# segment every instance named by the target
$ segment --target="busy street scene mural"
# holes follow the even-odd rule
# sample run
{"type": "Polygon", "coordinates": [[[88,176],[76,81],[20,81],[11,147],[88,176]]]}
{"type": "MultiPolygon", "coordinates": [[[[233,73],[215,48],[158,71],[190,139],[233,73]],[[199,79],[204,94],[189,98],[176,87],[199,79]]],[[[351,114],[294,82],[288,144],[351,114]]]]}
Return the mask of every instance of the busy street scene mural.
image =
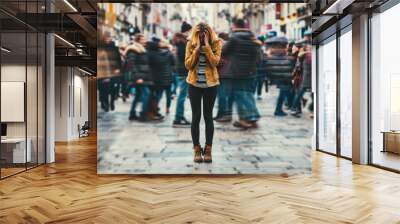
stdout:
{"type": "Polygon", "coordinates": [[[311,144],[314,137],[314,100],[313,93],[315,81],[311,74],[312,66],[311,39],[311,13],[307,4],[299,3],[99,3],[98,20],[97,84],[98,92],[97,118],[98,122],[98,157],[97,168],[99,174],[259,174],[290,175],[311,173],[311,144]]]}

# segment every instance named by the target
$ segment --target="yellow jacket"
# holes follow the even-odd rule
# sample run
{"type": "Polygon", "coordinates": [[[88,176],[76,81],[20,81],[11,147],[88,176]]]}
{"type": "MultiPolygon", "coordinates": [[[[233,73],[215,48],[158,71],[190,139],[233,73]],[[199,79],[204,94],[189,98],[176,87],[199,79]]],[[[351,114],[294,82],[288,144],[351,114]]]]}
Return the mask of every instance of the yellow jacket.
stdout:
{"type": "MultiPolygon", "coordinates": [[[[207,65],[205,70],[205,74],[208,86],[210,87],[214,86],[219,85],[219,75],[217,70],[217,66],[219,62],[221,53],[221,45],[220,41],[214,32],[209,27],[209,31],[211,34],[211,38],[209,46],[204,46],[203,49],[205,53],[207,60],[207,65]]],[[[186,81],[190,84],[195,85],[197,81],[197,69],[199,58],[199,52],[195,52],[198,39],[197,30],[198,29],[194,29],[191,40],[189,40],[186,46],[185,61],[185,66],[188,70],[188,76],[186,81]]]]}

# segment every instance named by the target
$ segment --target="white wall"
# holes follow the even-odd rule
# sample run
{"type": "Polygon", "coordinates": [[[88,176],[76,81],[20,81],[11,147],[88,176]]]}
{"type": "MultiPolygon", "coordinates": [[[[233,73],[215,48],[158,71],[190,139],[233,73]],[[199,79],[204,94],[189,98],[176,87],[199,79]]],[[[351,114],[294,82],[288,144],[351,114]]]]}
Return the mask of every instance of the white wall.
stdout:
{"type": "Polygon", "coordinates": [[[68,101],[69,99],[68,92],[69,84],[68,67],[56,67],[55,70],[55,141],[66,141],[68,138],[68,121],[69,113],[68,109],[69,105],[68,101]]]}
{"type": "Polygon", "coordinates": [[[73,108],[71,108],[72,113],[71,128],[72,126],[71,133],[70,133],[74,139],[75,138],[79,135],[77,127],[79,123],[79,125],[83,125],[85,121],[88,121],[88,78],[80,75],[83,73],[79,73],[79,75],[75,75],[77,70],[75,70],[74,80],[73,84],[74,88],[71,89],[75,90],[73,92],[73,96],[71,96],[71,99],[73,99],[73,108]]]}
{"type": "MultiPolygon", "coordinates": [[[[24,138],[26,135],[31,145],[29,146],[31,149],[32,161],[35,162],[38,157],[40,163],[44,163],[45,155],[44,157],[45,143],[45,121],[44,108],[45,104],[44,102],[45,98],[44,81],[44,74],[41,66],[20,64],[16,63],[10,64],[2,64],[1,69],[1,82],[24,82],[26,87],[26,101],[22,102],[22,108],[14,108],[14,110],[21,110],[20,113],[26,114],[26,121],[24,117],[22,122],[5,122],[7,125],[7,137],[12,138],[24,138]]],[[[9,107],[1,107],[2,112],[13,113],[13,108],[9,107]]],[[[24,90],[20,90],[20,94],[25,94],[24,90]]],[[[7,97],[7,95],[2,95],[2,98],[7,97]]]]}
{"type": "MultiPolygon", "coordinates": [[[[26,82],[25,78],[26,74],[26,68],[28,72],[28,74],[30,74],[33,69],[37,69],[32,66],[30,66],[26,67],[25,64],[21,65],[22,64],[3,64],[1,67],[1,81],[4,82],[26,82]]],[[[25,130],[26,122],[7,122],[7,133],[8,137],[25,137],[25,130]]],[[[29,104],[32,100],[31,97],[36,97],[36,91],[35,89],[33,93],[32,93],[28,91],[27,94],[28,98],[27,100],[29,104]]],[[[31,114],[28,114],[28,121],[32,121],[33,117],[31,117],[31,114]]],[[[1,108],[1,110],[7,110],[7,108],[1,108]]],[[[35,113],[34,118],[36,119],[36,115],[35,113]]],[[[31,127],[32,125],[28,126],[31,127]]]]}
{"type": "MultiPolygon", "coordinates": [[[[24,65],[18,64],[10,64],[6,65],[2,65],[1,68],[1,81],[12,81],[25,82],[26,68],[24,63],[24,65]]],[[[10,122],[8,123],[7,124],[7,137],[25,137],[25,126],[26,128],[25,122],[10,122]]],[[[1,108],[1,110],[7,110],[7,108],[1,108]]]]}
{"type": "Polygon", "coordinates": [[[88,121],[88,78],[84,76],[80,71],[75,68],[69,67],[56,67],[56,80],[55,87],[56,85],[55,98],[55,122],[56,128],[55,137],[55,141],[67,141],[79,138],[78,125],[83,125],[85,121],[88,121]]]}
{"type": "MultiPolygon", "coordinates": [[[[14,64],[11,64],[7,65],[2,65],[1,68],[1,81],[12,81],[25,82],[26,68],[24,63],[24,65],[14,64]]],[[[24,137],[25,135],[25,122],[10,122],[12,123],[7,123],[7,133],[8,137],[24,137]]],[[[7,108],[1,108],[1,110],[7,110],[7,108]]]]}
{"type": "Polygon", "coordinates": [[[25,68],[26,70],[25,64],[21,65],[15,64],[7,64],[1,66],[1,75],[2,81],[20,81],[25,82],[25,77],[26,73],[25,68]]]}

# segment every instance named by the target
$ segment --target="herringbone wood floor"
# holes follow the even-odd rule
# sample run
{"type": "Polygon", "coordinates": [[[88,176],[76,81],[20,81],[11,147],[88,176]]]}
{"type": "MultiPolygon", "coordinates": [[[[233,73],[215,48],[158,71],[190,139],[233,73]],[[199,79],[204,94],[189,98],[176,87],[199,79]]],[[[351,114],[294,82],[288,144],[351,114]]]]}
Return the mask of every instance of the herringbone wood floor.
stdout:
{"type": "Polygon", "coordinates": [[[400,223],[400,175],[371,167],[354,165],[347,161],[317,152],[313,153],[313,174],[289,177],[269,176],[108,176],[96,176],[96,139],[92,137],[80,141],[57,145],[57,163],[40,167],[10,178],[0,181],[0,223],[155,223],[315,223],[400,223]]]}

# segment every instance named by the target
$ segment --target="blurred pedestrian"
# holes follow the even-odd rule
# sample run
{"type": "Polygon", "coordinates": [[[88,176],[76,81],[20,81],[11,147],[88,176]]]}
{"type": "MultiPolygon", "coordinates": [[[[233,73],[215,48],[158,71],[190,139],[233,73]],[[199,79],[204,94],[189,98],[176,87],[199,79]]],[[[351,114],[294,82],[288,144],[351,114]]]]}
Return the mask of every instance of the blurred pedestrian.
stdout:
{"type": "MultiPolygon", "coordinates": [[[[229,64],[228,60],[227,55],[221,54],[220,61],[217,67],[220,80],[220,85],[218,88],[217,98],[218,102],[218,111],[216,117],[213,119],[218,122],[229,122],[232,120],[233,102],[232,80],[231,76],[227,72],[227,68],[229,64]]],[[[221,33],[217,35],[220,39],[222,47],[229,39],[229,34],[225,33],[221,33]]]]}
{"type": "Polygon", "coordinates": [[[294,79],[295,95],[292,108],[292,115],[296,117],[300,117],[302,113],[302,102],[304,93],[311,90],[311,57],[312,59],[311,47],[309,44],[305,44],[300,50],[298,56],[294,74],[294,79]]]}
{"type": "MultiPolygon", "coordinates": [[[[312,31],[309,29],[305,31],[304,36],[305,46],[306,44],[308,48],[307,51],[312,52],[311,44],[312,42],[312,31]]],[[[312,118],[314,118],[314,95],[312,91],[310,89],[310,102],[308,108],[311,113],[310,116],[312,118]]],[[[312,53],[311,54],[312,56],[312,53]]]]}
{"type": "Polygon", "coordinates": [[[171,87],[171,99],[175,99],[176,97],[177,92],[178,88],[179,76],[177,72],[176,63],[176,47],[174,45],[173,40],[172,38],[169,42],[169,43],[171,47],[171,53],[173,54],[175,63],[173,69],[173,77],[171,87]]]}
{"type": "Polygon", "coordinates": [[[192,124],[184,117],[184,107],[185,103],[188,93],[188,85],[185,80],[188,74],[188,71],[185,66],[185,53],[186,45],[188,41],[188,36],[192,28],[190,24],[183,22],[181,26],[181,32],[174,35],[173,39],[173,43],[176,48],[176,69],[178,76],[178,81],[179,93],[177,98],[175,118],[173,122],[173,127],[188,127],[192,124]]]}
{"type": "MultiPolygon", "coordinates": [[[[297,60],[300,48],[302,47],[302,42],[300,41],[290,41],[288,45],[288,55],[293,57],[296,62],[297,60]]],[[[288,94],[285,100],[285,105],[287,109],[291,110],[293,106],[294,99],[296,92],[296,90],[292,82],[289,86],[289,89],[288,94]]]]}
{"type": "Polygon", "coordinates": [[[165,91],[166,97],[166,102],[165,113],[168,114],[170,109],[171,103],[171,87],[173,76],[174,57],[169,49],[169,44],[161,42],[159,38],[153,38],[152,41],[148,42],[146,47],[148,56],[150,71],[152,75],[153,79],[153,88],[154,92],[153,95],[155,99],[155,105],[153,109],[153,113],[159,117],[163,117],[159,112],[159,104],[163,94],[165,91]]]}
{"type": "Polygon", "coordinates": [[[122,98],[123,102],[126,102],[127,98],[129,98],[130,88],[129,81],[125,78],[127,77],[126,74],[128,72],[126,68],[126,58],[124,54],[125,51],[127,46],[120,46],[119,49],[121,56],[122,63],[121,70],[121,74],[122,74],[119,78],[119,86],[118,91],[122,94],[118,95],[122,98]]]}
{"type": "Polygon", "coordinates": [[[99,41],[99,76],[98,80],[99,98],[101,104],[101,108],[106,112],[110,110],[112,111],[116,108],[114,103],[118,96],[118,83],[122,64],[119,49],[115,44],[111,36],[111,32],[105,32],[103,37],[99,41]]]}
{"type": "Polygon", "coordinates": [[[279,93],[274,114],[276,116],[285,116],[288,114],[283,111],[283,104],[285,100],[288,96],[291,86],[292,76],[296,62],[293,56],[288,55],[288,41],[286,37],[275,37],[265,41],[268,47],[267,60],[267,74],[270,79],[276,84],[279,89],[279,93]]]}
{"type": "Polygon", "coordinates": [[[219,63],[221,52],[221,43],[214,31],[206,23],[201,23],[196,26],[186,47],[185,67],[189,70],[187,80],[189,84],[189,95],[192,111],[192,117],[191,132],[194,149],[194,162],[212,162],[212,157],[211,153],[212,149],[212,144],[214,132],[213,115],[213,109],[217,93],[217,87],[219,84],[219,77],[217,67],[219,63]],[[206,142],[203,154],[204,154],[204,160],[201,155],[203,150],[202,149],[199,141],[200,129],[201,111],[203,107],[203,116],[205,121],[206,131],[206,142]]]}
{"type": "Polygon", "coordinates": [[[133,27],[133,26],[128,29],[129,41],[127,45],[126,46],[122,46],[120,47],[120,51],[123,56],[123,61],[122,72],[123,76],[120,79],[120,89],[122,97],[123,102],[127,102],[126,101],[129,97],[129,95],[133,86],[132,82],[131,77],[130,77],[133,64],[133,63],[127,61],[126,59],[127,59],[125,54],[126,50],[126,48],[135,42],[135,35],[139,33],[140,33],[140,31],[138,27],[133,27]]]}
{"type": "Polygon", "coordinates": [[[148,60],[148,56],[145,48],[146,42],[145,38],[143,34],[135,34],[135,42],[128,46],[126,50],[125,54],[130,63],[132,63],[131,79],[136,87],[135,96],[132,103],[129,116],[129,120],[138,120],[142,121],[157,120],[159,119],[156,117],[150,117],[149,113],[150,88],[153,84],[153,78],[149,67],[148,60]],[[139,101],[142,105],[142,109],[139,116],[137,116],[136,111],[136,106],[139,101]]]}
{"type": "Polygon", "coordinates": [[[234,101],[237,106],[239,117],[239,121],[234,122],[234,127],[247,128],[257,127],[257,122],[260,117],[256,104],[254,95],[256,83],[256,68],[257,64],[260,59],[260,43],[249,29],[245,28],[245,23],[243,19],[234,19],[234,26],[230,37],[224,46],[222,54],[227,56],[229,63],[226,73],[232,78],[234,101]]]}
{"type": "MultiPolygon", "coordinates": [[[[262,35],[256,38],[261,42],[262,45],[260,49],[260,55],[261,53],[260,59],[258,62],[256,70],[256,91],[257,99],[260,100],[262,99],[262,87],[266,80],[266,55],[264,45],[266,39],[264,35],[262,35]]],[[[267,86],[264,88],[268,88],[267,86]]]]}

